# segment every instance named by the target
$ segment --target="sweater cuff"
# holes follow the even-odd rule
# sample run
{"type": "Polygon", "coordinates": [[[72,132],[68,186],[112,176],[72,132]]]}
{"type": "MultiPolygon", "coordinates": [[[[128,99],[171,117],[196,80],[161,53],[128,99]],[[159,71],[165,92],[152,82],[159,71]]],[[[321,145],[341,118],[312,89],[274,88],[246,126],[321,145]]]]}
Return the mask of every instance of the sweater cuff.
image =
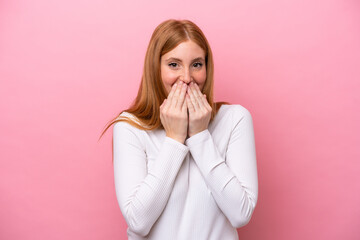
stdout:
{"type": "Polygon", "coordinates": [[[189,147],[171,138],[166,136],[165,139],[165,141],[166,143],[171,145],[171,146],[176,148],[182,151],[182,152],[186,152],[187,153],[189,149],[187,148],[189,147]]]}
{"type": "Polygon", "coordinates": [[[208,129],[203,130],[203,131],[196,134],[189,138],[185,141],[185,145],[190,146],[188,147],[193,146],[199,144],[204,141],[205,141],[209,138],[211,138],[211,135],[208,129]]]}
{"type": "Polygon", "coordinates": [[[225,162],[221,157],[210,133],[207,129],[193,136],[186,141],[186,143],[194,160],[198,166],[204,177],[207,177],[216,167],[225,162]]]}
{"type": "Polygon", "coordinates": [[[160,152],[158,156],[158,160],[154,168],[154,172],[156,176],[163,176],[160,178],[164,181],[169,182],[169,179],[176,175],[185,157],[189,153],[189,148],[181,143],[171,138],[166,137],[162,145],[160,152]]]}

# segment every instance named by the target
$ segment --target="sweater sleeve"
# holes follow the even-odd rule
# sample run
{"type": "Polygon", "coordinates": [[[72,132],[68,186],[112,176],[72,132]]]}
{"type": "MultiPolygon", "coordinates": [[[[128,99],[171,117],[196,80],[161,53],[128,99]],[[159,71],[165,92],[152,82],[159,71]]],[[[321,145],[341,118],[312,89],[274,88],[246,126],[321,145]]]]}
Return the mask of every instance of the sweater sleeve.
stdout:
{"type": "Polygon", "coordinates": [[[113,132],[113,139],[114,175],[116,195],[120,209],[129,228],[134,232],[142,236],[146,236],[150,231],[153,225],[161,214],[165,207],[172,190],[175,178],[185,157],[188,152],[188,147],[170,138],[166,137],[151,169],[147,168],[146,152],[138,136],[134,131],[141,131],[124,122],[119,122],[114,125],[113,132]]]}
{"type": "Polygon", "coordinates": [[[249,222],[257,202],[258,192],[257,166],[256,161],[255,143],[252,118],[250,112],[244,108],[236,108],[233,117],[233,121],[234,125],[225,155],[225,159],[221,156],[214,142],[210,133],[207,129],[197,134],[186,140],[186,145],[189,146],[191,153],[203,176],[206,183],[212,195],[218,206],[231,223],[233,227],[237,228],[245,225],[249,222]]]}

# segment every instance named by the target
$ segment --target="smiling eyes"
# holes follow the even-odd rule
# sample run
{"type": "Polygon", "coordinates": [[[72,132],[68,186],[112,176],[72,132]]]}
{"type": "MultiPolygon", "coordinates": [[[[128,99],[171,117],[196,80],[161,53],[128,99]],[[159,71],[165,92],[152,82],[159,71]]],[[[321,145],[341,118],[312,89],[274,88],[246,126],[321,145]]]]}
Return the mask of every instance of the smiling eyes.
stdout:
{"type": "Polygon", "coordinates": [[[203,64],[199,62],[197,62],[192,65],[196,68],[197,67],[199,67],[199,68],[203,66],[203,64]]]}
{"type": "Polygon", "coordinates": [[[178,66],[178,64],[176,63],[170,63],[167,65],[174,68],[178,66]]]}
{"type": "MultiPolygon", "coordinates": [[[[196,62],[192,64],[192,67],[196,68],[200,68],[204,65],[200,62],[196,62]]],[[[172,62],[167,65],[171,68],[178,68],[179,66],[179,64],[174,62],[172,62]]]]}

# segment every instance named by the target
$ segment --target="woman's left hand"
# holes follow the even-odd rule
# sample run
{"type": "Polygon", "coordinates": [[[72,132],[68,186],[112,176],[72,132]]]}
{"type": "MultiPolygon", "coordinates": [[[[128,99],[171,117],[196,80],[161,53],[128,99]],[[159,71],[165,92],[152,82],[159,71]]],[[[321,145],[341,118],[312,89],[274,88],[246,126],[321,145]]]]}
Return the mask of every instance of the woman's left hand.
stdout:
{"type": "Polygon", "coordinates": [[[211,117],[212,109],[207,100],[206,96],[202,94],[197,84],[192,82],[188,86],[186,97],[187,105],[189,113],[188,136],[191,137],[196,134],[207,129],[211,117]]]}

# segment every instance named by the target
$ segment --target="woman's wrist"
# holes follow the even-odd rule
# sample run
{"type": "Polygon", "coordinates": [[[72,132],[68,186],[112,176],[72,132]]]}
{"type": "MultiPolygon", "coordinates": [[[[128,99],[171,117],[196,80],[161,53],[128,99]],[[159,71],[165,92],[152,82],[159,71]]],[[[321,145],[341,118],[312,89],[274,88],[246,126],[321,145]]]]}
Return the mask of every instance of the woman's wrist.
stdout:
{"type": "Polygon", "coordinates": [[[206,130],[208,128],[204,128],[204,129],[196,131],[196,132],[190,134],[189,132],[189,138],[197,134],[206,130]]]}
{"type": "Polygon", "coordinates": [[[177,141],[183,144],[184,144],[185,140],[185,138],[184,137],[174,136],[166,134],[167,137],[172,138],[172,139],[177,141]]]}

